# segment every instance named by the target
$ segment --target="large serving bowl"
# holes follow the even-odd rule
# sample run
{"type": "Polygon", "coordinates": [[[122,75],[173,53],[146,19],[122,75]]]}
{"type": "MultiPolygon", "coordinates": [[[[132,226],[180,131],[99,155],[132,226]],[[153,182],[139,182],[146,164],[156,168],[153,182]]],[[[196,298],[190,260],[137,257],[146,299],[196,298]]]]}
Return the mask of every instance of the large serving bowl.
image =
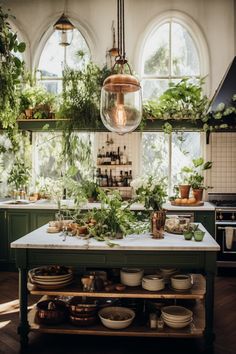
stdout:
{"type": "Polygon", "coordinates": [[[45,300],[38,303],[37,302],[36,310],[37,308],[36,314],[38,321],[42,324],[48,324],[46,325],[54,324],[58,324],[62,323],[66,319],[67,313],[67,311],[65,303],[59,300],[45,300]]]}
{"type": "Polygon", "coordinates": [[[123,268],[122,270],[121,268],[120,275],[121,283],[128,286],[137,286],[141,285],[143,274],[143,269],[135,268],[123,268]]]}
{"type": "Polygon", "coordinates": [[[128,327],[132,322],[135,316],[135,312],[132,310],[128,308],[124,307],[106,307],[99,311],[99,316],[103,325],[108,328],[113,329],[122,329],[128,327]]]}
{"type": "Polygon", "coordinates": [[[176,274],[178,275],[173,275],[171,278],[171,286],[173,289],[180,290],[187,290],[191,288],[192,286],[192,278],[190,274],[176,274]]]}
{"type": "Polygon", "coordinates": [[[190,310],[184,307],[180,306],[165,306],[167,307],[163,307],[161,311],[162,313],[162,317],[167,320],[170,321],[183,321],[183,322],[187,321],[191,319],[193,314],[190,310]]]}

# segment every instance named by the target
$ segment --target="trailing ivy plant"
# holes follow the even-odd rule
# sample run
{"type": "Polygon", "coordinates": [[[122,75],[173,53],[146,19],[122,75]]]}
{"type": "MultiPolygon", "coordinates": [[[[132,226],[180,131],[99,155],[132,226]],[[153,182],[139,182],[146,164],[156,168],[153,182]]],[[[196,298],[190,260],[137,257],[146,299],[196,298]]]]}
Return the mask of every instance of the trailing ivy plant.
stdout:
{"type": "Polygon", "coordinates": [[[12,32],[10,25],[8,21],[9,17],[9,14],[4,12],[0,5],[0,94],[0,120],[4,128],[11,126],[15,124],[19,111],[19,105],[18,90],[17,88],[20,82],[20,78],[23,72],[24,64],[16,55],[17,51],[21,53],[25,51],[26,46],[24,42],[19,42],[17,39],[17,34],[12,32]]]}

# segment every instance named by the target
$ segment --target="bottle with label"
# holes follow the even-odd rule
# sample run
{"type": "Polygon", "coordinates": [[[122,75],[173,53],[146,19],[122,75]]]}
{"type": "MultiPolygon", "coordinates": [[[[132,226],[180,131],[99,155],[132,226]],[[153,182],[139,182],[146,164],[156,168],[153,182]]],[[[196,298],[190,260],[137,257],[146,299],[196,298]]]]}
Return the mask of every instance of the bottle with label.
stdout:
{"type": "Polygon", "coordinates": [[[98,149],[97,158],[97,165],[100,165],[101,163],[101,149],[98,149]]]}
{"type": "Polygon", "coordinates": [[[128,165],[128,157],[126,149],[126,146],[124,146],[124,150],[122,156],[122,164],[126,165],[127,163],[128,165]]]}
{"type": "Polygon", "coordinates": [[[117,150],[116,161],[116,165],[119,165],[120,163],[120,148],[119,146],[117,150]]]}
{"type": "Polygon", "coordinates": [[[101,158],[100,162],[101,160],[100,164],[103,165],[105,161],[105,150],[104,146],[102,146],[101,153],[101,158]]]}

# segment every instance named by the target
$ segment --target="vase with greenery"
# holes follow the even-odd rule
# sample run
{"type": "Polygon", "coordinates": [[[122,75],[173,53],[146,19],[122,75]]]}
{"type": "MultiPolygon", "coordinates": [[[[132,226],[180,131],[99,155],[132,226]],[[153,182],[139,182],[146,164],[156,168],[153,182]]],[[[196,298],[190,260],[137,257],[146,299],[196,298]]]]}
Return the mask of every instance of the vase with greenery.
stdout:
{"type": "Polygon", "coordinates": [[[167,191],[166,178],[159,179],[153,176],[147,176],[141,177],[136,179],[131,182],[131,186],[133,187],[135,194],[134,202],[138,202],[143,203],[147,211],[151,209],[154,211],[151,214],[151,232],[154,238],[163,238],[164,228],[166,216],[166,211],[163,209],[163,205],[166,200],[167,195],[167,191]]]}
{"type": "Polygon", "coordinates": [[[204,162],[204,159],[201,157],[197,158],[192,160],[192,166],[188,167],[188,166],[183,167],[180,171],[186,174],[185,180],[191,187],[193,191],[193,195],[197,202],[202,200],[203,192],[204,188],[205,190],[212,187],[208,186],[205,186],[204,181],[204,171],[208,170],[212,168],[212,162],[210,161],[204,162]]]}
{"type": "Polygon", "coordinates": [[[81,187],[82,191],[89,202],[94,202],[98,200],[99,192],[100,194],[100,189],[97,183],[91,180],[83,180],[81,183],[81,187]]]}
{"type": "Polygon", "coordinates": [[[26,46],[24,42],[19,42],[17,38],[17,34],[12,32],[10,25],[8,21],[9,17],[9,14],[4,12],[0,5],[0,94],[0,120],[4,128],[9,126],[13,126],[16,122],[19,112],[19,89],[20,79],[23,73],[24,66],[24,62],[18,58],[17,53],[21,53],[25,51],[26,46]]]}

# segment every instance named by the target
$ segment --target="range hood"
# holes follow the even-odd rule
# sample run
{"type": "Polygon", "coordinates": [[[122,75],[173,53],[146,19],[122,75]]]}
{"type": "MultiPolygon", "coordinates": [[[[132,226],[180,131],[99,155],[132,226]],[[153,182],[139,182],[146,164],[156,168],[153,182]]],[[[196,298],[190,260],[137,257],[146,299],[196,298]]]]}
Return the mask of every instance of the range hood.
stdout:
{"type": "Polygon", "coordinates": [[[236,94],[236,57],[234,57],[234,58],[231,64],[230,64],[213,97],[209,111],[212,112],[216,111],[218,104],[223,103],[227,106],[231,106],[232,104],[231,100],[233,95],[236,94]]]}

